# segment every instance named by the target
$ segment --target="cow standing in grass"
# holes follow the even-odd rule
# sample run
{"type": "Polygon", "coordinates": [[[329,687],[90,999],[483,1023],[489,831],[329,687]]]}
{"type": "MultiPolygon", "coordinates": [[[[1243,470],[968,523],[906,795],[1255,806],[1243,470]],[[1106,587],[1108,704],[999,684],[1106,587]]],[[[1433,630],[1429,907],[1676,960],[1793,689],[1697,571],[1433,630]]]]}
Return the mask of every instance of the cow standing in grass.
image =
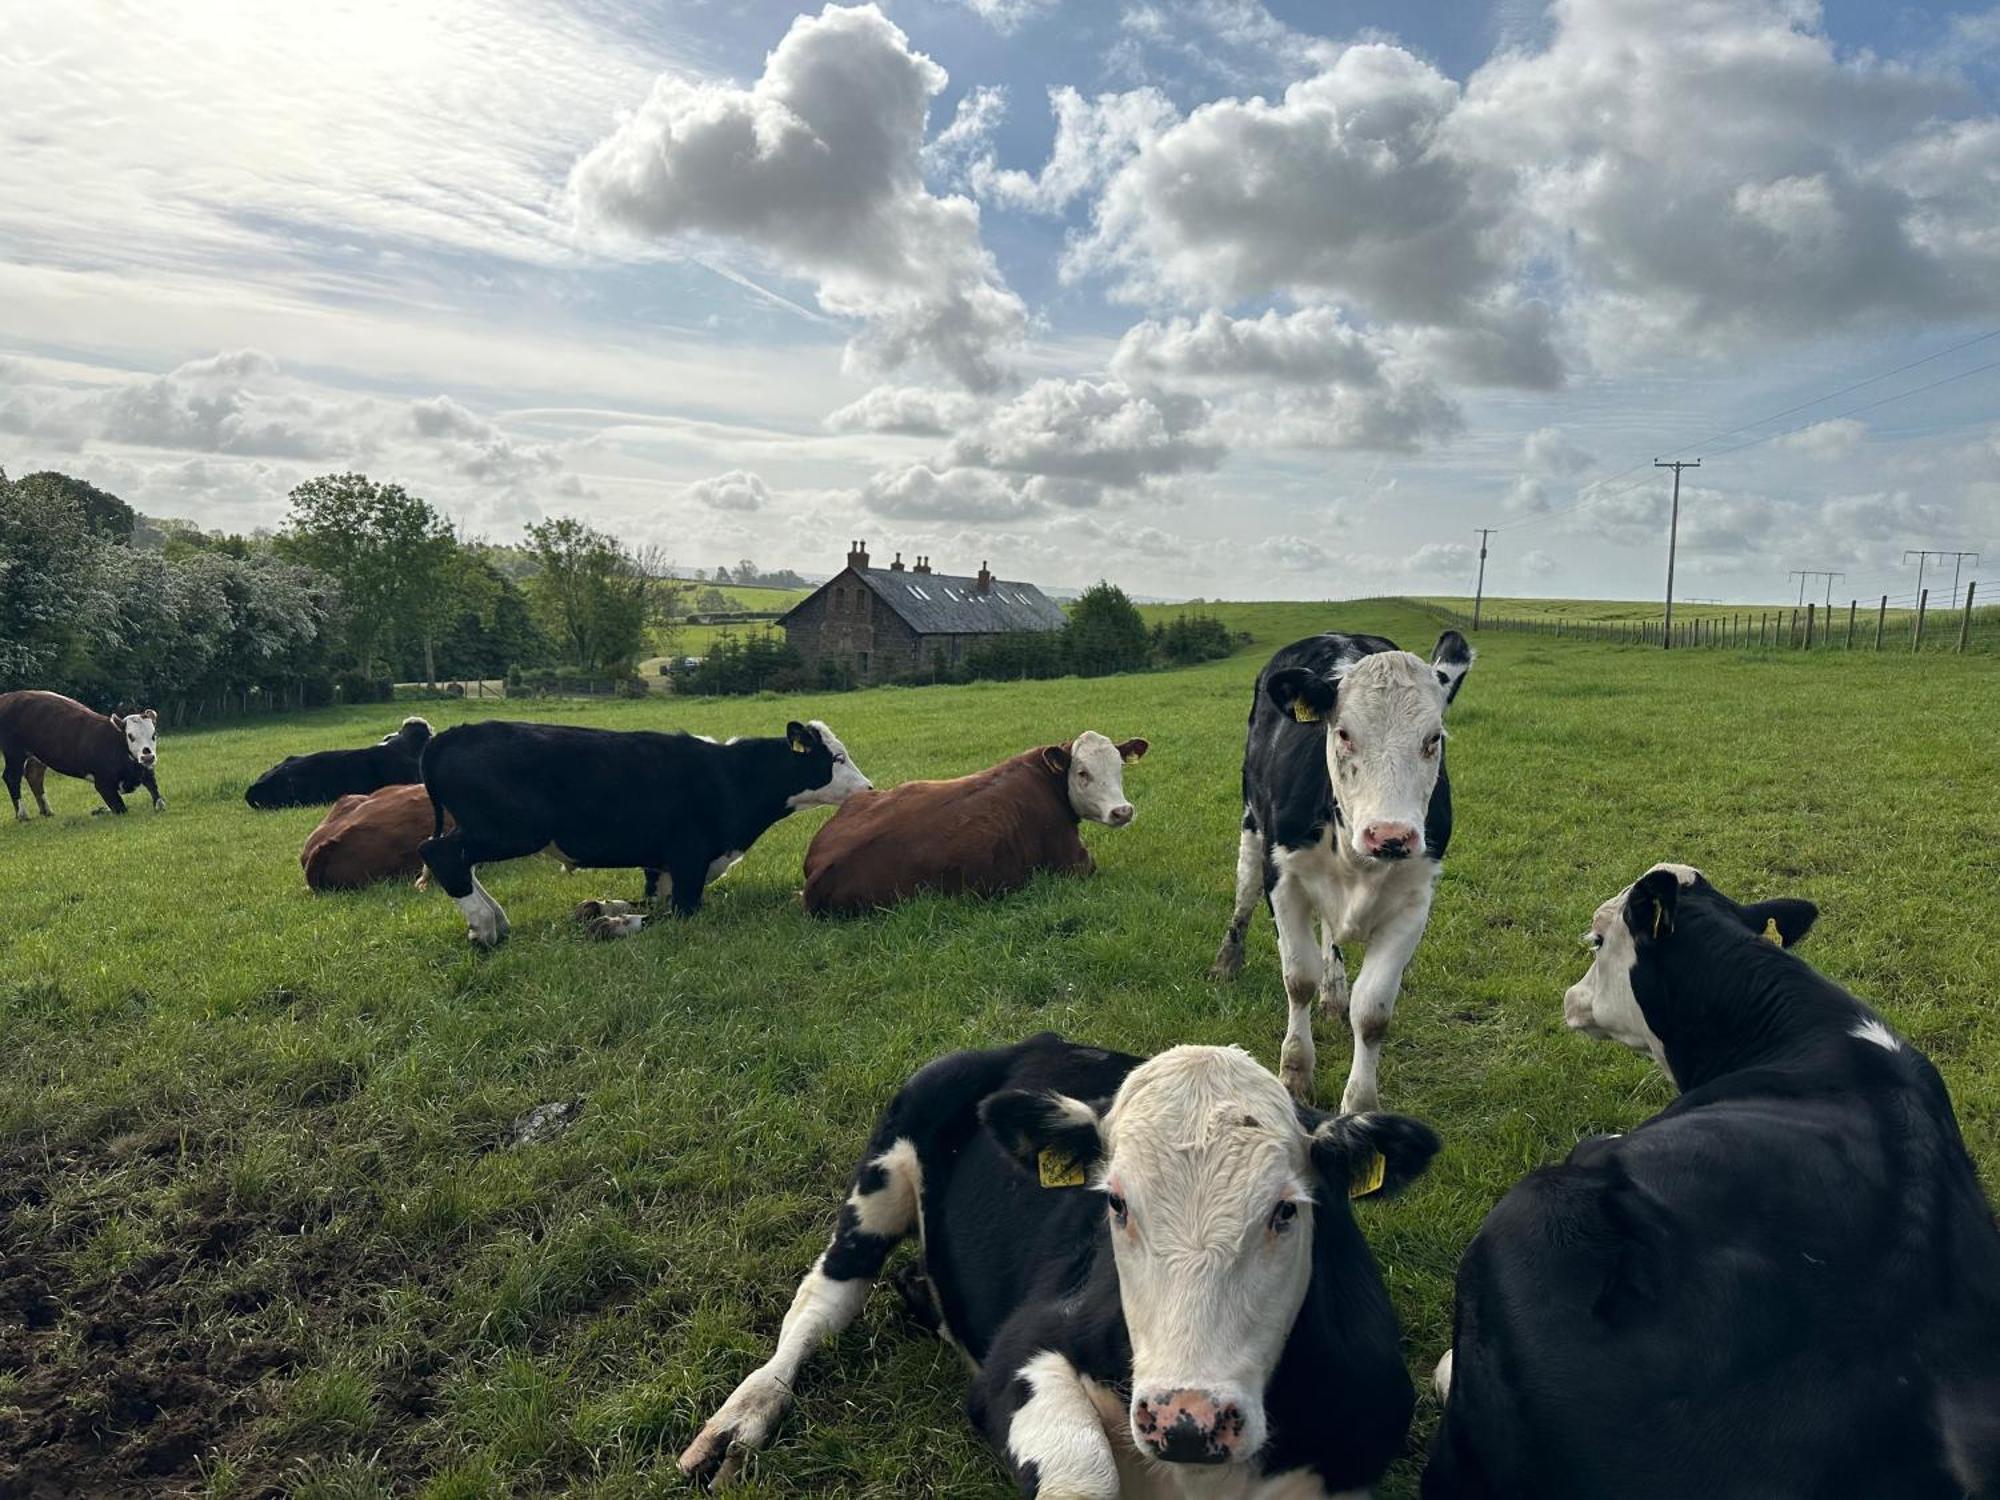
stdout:
{"type": "MultiPolygon", "coordinates": [[[[638,868],[644,872],[644,900],[653,902],[663,877],[669,882],[673,912],[684,917],[699,910],[704,888],[734,866],[763,832],[796,809],[835,804],[871,785],[824,722],[790,723],[782,737],[731,740],[727,745],[687,733],[622,732],[553,724],[489,721],[447,729],[429,743],[421,768],[433,811],[433,835],[420,847],[424,863],[466,917],[471,940],[490,948],[509,931],[504,911],[476,878],[478,864],[549,851],[571,868],[638,868]],[[446,832],[447,813],[458,825],[446,832]]],[[[617,916],[619,934],[639,930],[642,915],[617,916]]]]}
{"type": "Polygon", "coordinates": [[[1739,906],[1687,866],[1659,865],[1598,908],[1586,938],[1594,962],[1563,1000],[1568,1026],[1651,1056],[1681,1092],[1673,1104],[1625,1135],[1588,1139],[1562,1164],[1534,1172],[1496,1205],[1459,1266],[1453,1347],[1436,1376],[1446,1407],[1423,1485],[1425,1500],[1992,1500],[2000,1495],[2000,1236],[1937,1069],[1866,1006],[1789,951],[1817,917],[1811,903],[1786,898],[1739,906]]]}
{"type": "Polygon", "coordinates": [[[17,820],[28,821],[19,794],[25,778],[43,817],[52,815],[44,790],[47,769],[93,782],[106,807],[97,810],[121,815],[127,810],[121,793],[143,787],[150,794],[155,812],[166,808],[156,780],[157,714],[150,709],[130,714],[100,715],[78,701],[47,691],[25,690],[0,695],[0,765],[17,820]]]}
{"type": "Polygon", "coordinates": [[[1298,1098],[1312,1099],[1316,1061],[1311,1017],[1315,1000],[1331,1015],[1347,1014],[1355,1047],[1341,1108],[1352,1113],[1377,1107],[1379,1054],[1407,967],[1423,934],[1452,825],[1443,718],[1472,662],[1472,651],[1458,631],[1442,634],[1428,663],[1381,637],[1330,633],[1301,640],[1278,651],[1258,677],[1249,718],[1243,770],[1243,813],[1232,918],[1210,974],[1232,979],[1242,967],[1244,938],[1259,894],[1268,900],[1276,928],[1289,1013],[1279,1075],[1298,1098]],[[1350,995],[1341,944],[1363,942],[1365,960],[1350,995]]]}
{"type": "Polygon", "coordinates": [[[1401,1454],[1414,1402],[1393,1308],[1348,1199],[1392,1192],[1424,1171],[1439,1143],[1427,1125],[1398,1115],[1327,1116],[1297,1105],[1274,1077],[1238,1048],[1184,1046],[1145,1060],[1042,1035],[1011,1047],[953,1054],[916,1073],[881,1114],[826,1249],[798,1288],[770,1359],[740,1383],[678,1460],[683,1473],[721,1487],[772,1434],[812,1348],[853,1321],[892,1249],[908,1234],[920,1235],[923,1273],[905,1295],[973,1364],[970,1413],[1027,1495],[1078,1500],[1157,1494],[1196,1500],[1355,1500],[1401,1454]]]}

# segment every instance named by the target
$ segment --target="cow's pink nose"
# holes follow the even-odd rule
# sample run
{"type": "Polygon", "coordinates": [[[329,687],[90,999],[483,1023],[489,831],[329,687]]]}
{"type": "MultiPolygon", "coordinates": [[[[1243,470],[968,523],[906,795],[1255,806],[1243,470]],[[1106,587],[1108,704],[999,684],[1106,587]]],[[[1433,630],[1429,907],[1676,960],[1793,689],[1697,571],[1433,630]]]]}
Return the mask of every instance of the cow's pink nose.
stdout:
{"type": "Polygon", "coordinates": [[[1213,1464],[1233,1460],[1245,1426],[1242,1411],[1235,1403],[1223,1401],[1208,1391],[1178,1390],[1150,1395],[1135,1402],[1133,1410],[1134,1432],[1151,1456],[1170,1463],[1213,1464]]]}
{"type": "Polygon", "coordinates": [[[1128,803],[1114,807],[1107,813],[1107,821],[1110,826],[1122,827],[1130,823],[1136,814],[1134,808],[1128,803]]]}
{"type": "Polygon", "coordinates": [[[1367,825],[1362,831],[1362,844],[1367,853],[1380,858],[1399,859],[1418,852],[1421,847],[1421,836],[1418,830],[1409,824],[1384,822],[1367,825]]]}

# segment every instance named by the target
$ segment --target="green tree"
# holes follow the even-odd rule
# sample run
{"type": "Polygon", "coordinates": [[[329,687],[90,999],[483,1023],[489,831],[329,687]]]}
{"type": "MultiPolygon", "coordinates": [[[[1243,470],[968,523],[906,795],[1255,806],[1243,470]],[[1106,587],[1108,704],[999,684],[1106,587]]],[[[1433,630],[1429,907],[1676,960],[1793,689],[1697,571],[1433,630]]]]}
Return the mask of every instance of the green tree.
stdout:
{"type": "Polygon", "coordinates": [[[548,629],[571,662],[583,671],[627,675],[645,649],[651,579],[646,568],[614,538],[572,517],[554,517],[527,526],[528,545],[539,565],[530,587],[548,629]]]}
{"type": "Polygon", "coordinates": [[[85,481],[58,471],[41,471],[26,476],[16,483],[30,493],[50,493],[67,495],[79,505],[86,525],[93,533],[118,542],[130,542],[137,518],[133,509],[120,498],[85,481]]]}
{"type": "Polygon", "coordinates": [[[1148,666],[1151,642],[1145,622],[1122,589],[1103,581],[1085,591],[1072,608],[1065,632],[1065,649],[1071,671],[1087,676],[1140,670],[1148,666]]]}
{"type": "Polygon", "coordinates": [[[288,523],[279,540],[285,556],[329,573],[338,583],[346,606],[345,636],[354,661],[369,673],[394,661],[399,645],[421,644],[427,680],[435,680],[435,640],[454,612],[463,575],[458,566],[459,544],[449,525],[427,501],[407,493],[400,485],[376,483],[357,473],[315,477],[291,491],[288,523]]]}
{"type": "Polygon", "coordinates": [[[95,586],[103,543],[91,534],[81,502],[65,487],[10,482],[0,470],[0,689],[55,686],[64,680],[82,643],[81,628],[98,596],[95,586]]]}

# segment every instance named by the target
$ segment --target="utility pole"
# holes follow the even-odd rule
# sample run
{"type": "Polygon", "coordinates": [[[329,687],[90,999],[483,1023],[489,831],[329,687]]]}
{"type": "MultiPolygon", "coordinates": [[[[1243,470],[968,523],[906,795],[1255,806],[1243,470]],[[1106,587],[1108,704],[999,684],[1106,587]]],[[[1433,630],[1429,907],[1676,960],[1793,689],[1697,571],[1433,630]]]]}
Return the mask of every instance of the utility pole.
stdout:
{"type": "Polygon", "coordinates": [[[1476,588],[1472,627],[1475,631],[1479,629],[1483,596],[1483,576],[1487,553],[1487,540],[1496,528],[1477,528],[1481,538],[1479,557],[1478,580],[1476,588]]]}
{"type": "Polygon", "coordinates": [[[1678,501],[1682,469],[1700,467],[1701,461],[1655,461],[1654,467],[1673,469],[1674,475],[1673,498],[1670,525],[1669,557],[1667,572],[1663,642],[1663,648],[1671,649],[1672,641],[1672,624],[1673,584],[1677,541],[1678,501]]]}
{"type": "Polygon", "coordinates": [[[1825,608],[1830,614],[1831,608],[1831,593],[1833,584],[1836,579],[1844,579],[1844,572],[1825,570],[1792,570],[1788,576],[1800,578],[1800,592],[1799,603],[1802,608],[1805,602],[1805,591],[1807,580],[1813,578],[1824,578],[1826,582],[1825,608]]]}
{"type": "Polygon", "coordinates": [[[1906,566],[1910,557],[1915,556],[1919,559],[1919,569],[1917,583],[1917,590],[1920,596],[1923,591],[1923,580],[1926,562],[1929,557],[1950,558],[1954,560],[1953,604],[1956,604],[1956,595],[1963,563],[1969,558],[1976,566],[1980,554],[1975,551],[1956,551],[1945,549],[1907,549],[1903,555],[1903,562],[1906,566]]]}

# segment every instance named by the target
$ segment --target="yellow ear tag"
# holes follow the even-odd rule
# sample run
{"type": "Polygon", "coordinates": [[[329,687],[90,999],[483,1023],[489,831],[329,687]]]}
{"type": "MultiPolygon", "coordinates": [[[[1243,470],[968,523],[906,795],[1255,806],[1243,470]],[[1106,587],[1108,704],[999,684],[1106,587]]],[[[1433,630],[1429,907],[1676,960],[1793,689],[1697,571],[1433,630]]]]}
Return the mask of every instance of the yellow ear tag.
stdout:
{"type": "Polygon", "coordinates": [[[1664,927],[1666,931],[1671,931],[1671,925],[1667,920],[1665,907],[1656,906],[1652,932],[1653,939],[1658,940],[1664,927]]]}
{"type": "Polygon", "coordinates": [[[1769,918],[1765,929],[1761,935],[1763,939],[1781,947],[1785,946],[1783,937],[1774,918],[1769,918]]]}
{"type": "Polygon", "coordinates": [[[1350,1198],[1360,1198],[1378,1191],[1383,1187],[1386,1176],[1386,1158],[1378,1151],[1373,1151],[1365,1166],[1356,1169],[1352,1178],[1350,1188],[1350,1198]]]}
{"type": "Polygon", "coordinates": [[[1292,714],[1296,721],[1303,724],[1318,722],[1321,716],[1303,697],[1295,698],[1291,708],[1292,714]]]}
{"type": "Polygon", "coordinates": [[[1084,1169],[1068,1154],[1052,1146],[1042,1148],[1037,1157],[1040,1185],[1044,1188],[1061,1188],[1083,1186],[1088,1181],[1084,1169]]]}
{"type": "Polygon", "coordinates": [[[803,755],[808,753],[807,747],[795,741],[791,743],[791,748],[794,753],[803,755]]]}

